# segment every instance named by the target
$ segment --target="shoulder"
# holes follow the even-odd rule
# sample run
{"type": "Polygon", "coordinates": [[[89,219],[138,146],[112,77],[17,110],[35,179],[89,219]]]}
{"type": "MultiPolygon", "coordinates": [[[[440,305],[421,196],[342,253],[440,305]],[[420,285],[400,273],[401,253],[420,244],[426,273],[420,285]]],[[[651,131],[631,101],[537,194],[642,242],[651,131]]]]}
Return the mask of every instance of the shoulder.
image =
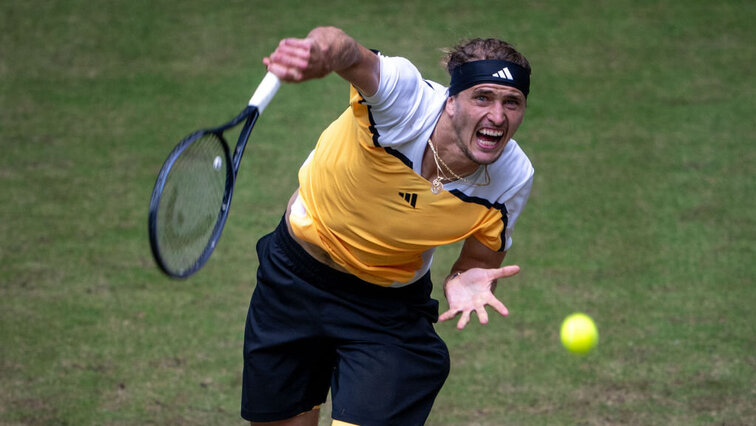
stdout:
{"type": "Polygon", "coordinates": [[[505,173],[517,176],[532,176],[534,170],[531,162],[527,155],[520,146],[515,139],[510,139],[502,154],[492,165],[494,169],[499,173],[505,173]]]}
{"type": "Polygon", "coordinates": [[[535,172],[533,165],[527,155],[520,146],[514,139],[510,139],[504,151],[497,161],[490,166],[490,172],[497,177],[503,178],[503,182],[507,182],[507,184],[502,186],[502,191],[507,192],[513,189],[518,188],[532,179],[535,172]]]}
{"type": "Polygon", "coordinates": [[[510,139],[502,155],[493,163],[475,173],[474,181],[479,185],[461,185],[459,190],[467,196],[472,198],[486,200],[493,205],[502,205],[516,197],[528,196],[535,172],[530,160],[514,139],[510,139]]]}
{"type": "Polygon", "coordinates": [[[406,58],[381,56],[381,71],[379,88],[373,96],[363,97],[370,116],[371,130],[374,134],[376,143],[381,146],[399,145],[418,140],[426,141],[440,116],[447,97],[447,88],[439,84],[423,79],[416,67],[406,58]]]}
{"type": "Polygon", "coordinates": [[[378,53],[380,64],[380,80],[377,92],[372,96],[364,97],[368,104],[378,106],[396,100],[397,96],[407,97],[434,98],[447,98],[447,88],[440,84],[424,79],[415,65],[407,58],[395,56],[385,56],[378,53]]]}
{"type": "Polygon", "coordinates": [[[524,189],[529,192],[535,171],[530,159],[514,139],[510,139],[505,150],[502,154],[500,158],[489,167],[489,171],[493,181],[502,183],[498,187],[498,200],[503,201],[508,200],[524,189]]]}

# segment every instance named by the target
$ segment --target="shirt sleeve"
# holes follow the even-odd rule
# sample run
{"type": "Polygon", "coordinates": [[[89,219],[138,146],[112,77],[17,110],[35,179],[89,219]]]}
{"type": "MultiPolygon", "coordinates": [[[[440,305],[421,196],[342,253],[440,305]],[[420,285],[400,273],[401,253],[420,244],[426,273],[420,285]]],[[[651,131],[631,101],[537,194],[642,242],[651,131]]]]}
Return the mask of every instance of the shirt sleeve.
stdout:
{"type": "Polygon", "coordinates": [[[491,212],[497,212],[488,219],[485,225],[475,232],[475,237],[481,242],[493,250],[506,251],[512,246],[512,236],[516,222],[524,209],[530,195],[535,171],[530,161],[515,140],[509,140],[505,151],[496,163],[489,165],[492,180],[499,185],[488,185],[477,188],[482,199],[491,200],[491,212]]]}
{"type": "Polygon", "coordinates": [[[380,81],[378,90],[374,95],[364,98],[369,107],[375,130],[378,134],[377,142],[382,146],[388,146],[401,144],[414,140],[434,124],[439,115],[427,113],[429,108],[439,109],[439,97],[446,97],[446,88],[436,83],[424,80],[416,67],[407,59],[400,57],[388,57],[380,55],[380,81]]]}
{"type": "Polygon", "coordinates": [[[507,224],[504,234],[503,249],[504,251],[509,250],[512,245],[512,236],[514,229],[515,223],[524,209],[531,191],[533,180],[532,170],[529,178],[510,200],[505,203],[507,210],[507,224]]]}

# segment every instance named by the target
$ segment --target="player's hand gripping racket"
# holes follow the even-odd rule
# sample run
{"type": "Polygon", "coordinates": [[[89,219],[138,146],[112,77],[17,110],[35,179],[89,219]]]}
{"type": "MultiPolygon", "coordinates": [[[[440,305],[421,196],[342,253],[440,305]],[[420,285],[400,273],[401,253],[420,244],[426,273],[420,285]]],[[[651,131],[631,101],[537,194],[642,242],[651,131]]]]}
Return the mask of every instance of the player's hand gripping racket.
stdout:
{"type": "Polygon", "coordinates": [[[148,225],[152,252],[159,267],[168,275],[175,278],[185,278],[199,270],[211,255],[221,234],[228,215],[235,182],[242,156],[250,134],[258,118],[280,87],[280,80],[269,71],[254,93],[247,106],[237,117],[220,127],[198,131],[189,135],[176,145],[165,161],[158,176],[150,201],[148,225]],[[224,132],[235,127],[244,122],[232,157],[224,132]]]}

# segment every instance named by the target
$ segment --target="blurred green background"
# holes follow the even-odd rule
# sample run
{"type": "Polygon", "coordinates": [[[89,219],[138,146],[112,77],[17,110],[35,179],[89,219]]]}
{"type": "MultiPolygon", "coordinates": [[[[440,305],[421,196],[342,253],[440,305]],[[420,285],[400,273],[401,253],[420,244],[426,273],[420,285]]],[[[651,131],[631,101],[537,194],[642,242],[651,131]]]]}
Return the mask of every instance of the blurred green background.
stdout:
{"type": "MultiPolygon", "coordinates": [[[[368,47],[412,59],[427,78],[446,83],[448,79],[439,64],[443,49],[469,37],[498,37],[510,41],[530,58],[534,72],[526,119],[516,136],[537,169],[532,197],[518,225],[507,262],[521,265],[522,274],[501,283],[497,292],[512,314],[458,332],[452,322],[437,325],[452,354],[452,371],[427,423],[433,425],[676,424],[756,424],[755,178],[756,4],[747,1],[599,0],[352,2],[263,1],[11,0],[0,3],[0,279],[0,425],[244,424],[238,416],[243,324],[256,270],[255,241],[275,226],[296,183],[296,171],[324,127],[348,105],[348,87],[335,76],[300,85],[284,85],[257,126],[244,159],[227,228],[213,257],[201,272],[187,281],[169,281],[153,265],[146,233],[147,205],[156,174],[171,147],[188,132],[230,120],[244,105],[265,72],[260,60],[284,37],[303,37],[315,25],[337,25],[368,47]],[[577,310],[593,316],[602,338],[596,351],[576,358],[561,347],[557,333],[562,318],[577,310]]],[[[432,273],[444,277],[459,247],[439,249],[432,273]]]]}

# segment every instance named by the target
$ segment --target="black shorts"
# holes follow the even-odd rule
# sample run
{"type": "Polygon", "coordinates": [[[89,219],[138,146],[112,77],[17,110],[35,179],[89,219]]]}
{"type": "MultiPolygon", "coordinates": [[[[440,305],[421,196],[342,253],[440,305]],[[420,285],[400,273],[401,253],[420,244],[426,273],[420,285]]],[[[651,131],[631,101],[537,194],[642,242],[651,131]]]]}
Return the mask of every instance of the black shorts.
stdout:
{"type": "Polygon", "coordinates": [[[429,274],[411,285],[400,288],[383,288],[330,268],[313,258],[291,238],[283,220],[274,232],[263,237],[257,244],[259,263],[256,287],[252,296],[245,329],[243,382],[241,414],[244,419],[260,422],[282,420],[310,410],[315,406],[325,402],[330,388],[333,419],[364,425],[422,425],[429,414],[433,403],[449,372],[449,354],[446,346],[433,329],[438,317],[438,302],[430,297],[432,286],[429,274]]]}

